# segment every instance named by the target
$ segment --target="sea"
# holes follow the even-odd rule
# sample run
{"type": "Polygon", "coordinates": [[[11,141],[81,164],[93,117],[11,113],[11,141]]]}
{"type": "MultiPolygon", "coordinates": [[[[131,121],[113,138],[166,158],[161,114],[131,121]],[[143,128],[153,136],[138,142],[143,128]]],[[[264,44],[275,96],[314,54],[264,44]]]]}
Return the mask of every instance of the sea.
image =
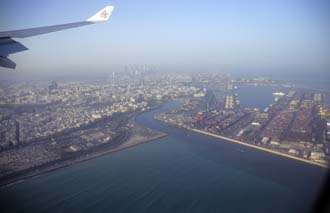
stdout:
{"type": "MultiPolygon", "coordinates": [[[[323,184],[328,170],[320,167],[229,142],[168,125],[153,118],[155,114],[177,108],[179,103],[171,100],[161,108],[141,114],[137,119],[138,122],[148,127],[165,132],[168,136],[120,151],[31,178],[8,187],[0,189],[0,212],[115,212],[129,213],[148,212],[152,213],[159,212],[199,212],[203,213],[212,212],[233,212],[274,213],[295,212],[300,213],[309,212],[314,203],[323,184]]],[[[251,86],[247,88],[238,88],[238,92],[242,106],[265,108],[274,100],[271,93],[281,88],[260,88],[251,86]]]]}

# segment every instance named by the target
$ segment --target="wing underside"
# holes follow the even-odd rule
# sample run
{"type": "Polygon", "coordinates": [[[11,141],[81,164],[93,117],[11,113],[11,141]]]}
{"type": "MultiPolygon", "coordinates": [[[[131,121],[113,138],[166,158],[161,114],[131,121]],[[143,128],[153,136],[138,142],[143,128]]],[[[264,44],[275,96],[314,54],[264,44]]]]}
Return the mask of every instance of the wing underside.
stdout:
{"type": "Polygon", "coordinates": [[[16,66],[16,64],[8,58],[9,55],[15,53],[27,50],[29,49],[25,47],[25,46],[18,42],[12,39],[7,37],[8,38],[0,38],[0,66],[14,69],[16,66]]]}

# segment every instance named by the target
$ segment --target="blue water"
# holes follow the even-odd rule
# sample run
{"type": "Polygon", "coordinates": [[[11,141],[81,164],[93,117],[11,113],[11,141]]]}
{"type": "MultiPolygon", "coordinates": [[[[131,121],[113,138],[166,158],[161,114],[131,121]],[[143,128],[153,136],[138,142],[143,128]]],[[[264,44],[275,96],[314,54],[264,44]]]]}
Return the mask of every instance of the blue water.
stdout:
{"type": "Polygon", "coordinates": [[[241,107],[246,108],[259,108],[262,110],[269,106],[274,100],[274,98],[272,94],[275,92],[280,92],[287,93],[289,89],[284,87],[270,86],[256,86],[244,85],[238,87],[237,92],[239,96],[240,104],[241,107]]]}
{"type": "Polygon", "coordinates": [[[160,109],[142,114],[137,119],[140,123],[168,133],[167,137],[104,156],[99,158],[84,162],[19,183],[10,187],[1,189],[0,194],[1,208],[7,208],[0,212],[151,212],[263,212],[308,212],[322,181],[326,170],[316,166],[285,158],[250,148],[169,126],[159,121],[153,119],[153,115],[159,112],[168,110],[177,106],[176,102],[171,102],[160,109]],[[243,148],[244,153],[240,152],[243,148]]]}

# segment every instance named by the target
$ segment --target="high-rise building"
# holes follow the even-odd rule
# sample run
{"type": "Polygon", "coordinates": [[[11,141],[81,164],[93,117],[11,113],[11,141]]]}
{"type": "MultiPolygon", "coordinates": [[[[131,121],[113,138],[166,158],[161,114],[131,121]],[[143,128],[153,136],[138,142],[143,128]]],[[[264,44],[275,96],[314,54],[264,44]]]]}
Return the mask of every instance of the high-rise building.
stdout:
{"type": "Polygon", "coordinates": [[[15,131],[16,139],[17,143],[20,144],[20,134],[19,127],[19,123],[16,119],[15,121],[16,133],[15,131]]]}
{"type": "Polygon", "coordinates": [[[59,88],[58,87],[58,86],[56,82],[54,80],[48,87],[48,92],[51,93],[59,88]]]}

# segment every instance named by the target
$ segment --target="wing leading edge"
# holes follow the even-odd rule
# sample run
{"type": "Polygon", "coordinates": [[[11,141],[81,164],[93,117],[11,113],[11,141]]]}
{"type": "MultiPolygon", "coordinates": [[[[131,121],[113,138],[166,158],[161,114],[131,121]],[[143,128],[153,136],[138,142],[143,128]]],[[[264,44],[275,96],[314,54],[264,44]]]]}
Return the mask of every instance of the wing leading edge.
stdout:
{"type": "Polygon", "coordinates": [[[14,53],[23,51],[28,50],[25,46],[11,38],[24,38],[44,34],[59,31],[91,24],[107,21],[111,14],[114,8],[113,6],[107,6],[86,20],[84,21],[72,23],[64,24],[49,26],[41,27],[26,29],[11,31],[0,32],[0,66],[14,69],[16,66],[16,64],[8,58],[9,54],[13,54],[14,53]]]}

